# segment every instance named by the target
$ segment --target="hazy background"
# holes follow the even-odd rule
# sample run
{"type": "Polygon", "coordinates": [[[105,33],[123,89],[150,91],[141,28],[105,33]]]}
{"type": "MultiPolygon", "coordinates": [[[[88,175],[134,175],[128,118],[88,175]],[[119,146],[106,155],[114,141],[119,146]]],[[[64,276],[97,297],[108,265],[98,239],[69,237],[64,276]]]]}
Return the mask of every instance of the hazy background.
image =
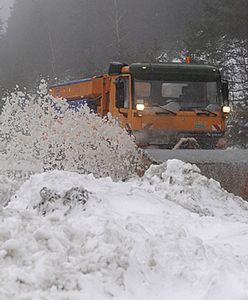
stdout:
{"type": "Polygon", "coordinates": [[[10,7],[13,5],[14,1],[15,0],[0,0],[0,17],[1,17],[3,21],[7,20],[8,16],[9,18],[10,11],[10,7]]]}
{"type": "Polygon", "coordinates": [[[170,61],[174,58],[184,58],[187,53],[191,55],[194,61],[215,64],[221,67],[230,79],[234,81],[233,75],[237,67],[244,67],[244,60],[247,55],[248,27],[248,0],[108,0],[0,0],[2,23],[0,23],[0,87],[3,94],[6,89],[13,89],[15,85],[31,87],[42,78],[48,78],[49,82],[56,82],[95,75],[106,71],[110,61],[122,61],[128,63],[136,61],[170,61]],[[12,6],[7,23],[8,8],[12,6]]]}

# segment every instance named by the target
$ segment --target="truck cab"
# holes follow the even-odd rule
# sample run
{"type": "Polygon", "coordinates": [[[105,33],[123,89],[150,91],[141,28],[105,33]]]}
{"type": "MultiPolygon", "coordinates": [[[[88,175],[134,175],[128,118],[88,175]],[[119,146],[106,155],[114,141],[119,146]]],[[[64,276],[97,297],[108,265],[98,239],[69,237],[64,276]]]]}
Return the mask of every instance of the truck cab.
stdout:
{"type": "Polygon", "coordinates": [[[135,136],[138,144],[170,148],[182,137],[192,137],[196,139],[203,148],[213,148],[217,146],[219,139],[224,137],[226,128],[226,119],[230,109],[228,101],[228,85],[226,81],[222,81],[220,72],[216,67],[208,65],[199,65],[176,63],[157,64],[143,63],[136,63],[129,66],[115,64],[110,66],[109,74],[115,76],[114,82],[115,88],[115,107],[116,107],[123,126],[130,128],[135,136]],[[117,75],[118,70],[119,65],[119,76],[117,75]]]}

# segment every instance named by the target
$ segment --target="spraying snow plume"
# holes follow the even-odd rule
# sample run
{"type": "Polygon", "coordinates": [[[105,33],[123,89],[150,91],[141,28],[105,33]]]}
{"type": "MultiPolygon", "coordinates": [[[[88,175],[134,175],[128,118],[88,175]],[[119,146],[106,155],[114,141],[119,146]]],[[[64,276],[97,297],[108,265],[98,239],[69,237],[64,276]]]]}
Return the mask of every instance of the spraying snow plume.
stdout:
{"type": "Polygon", "coordinates": [[[110,176],[115,179],[122,179],[134,172],[141,163],[141,155],[138,150],[131,137],[110,116],[104,119],[91,112],[89,108],[85,106],[79,109],[71,109],[66,101],[62,99],[55,99],[51,96],[47,94],[47,85],[43,80],[36,95],[31,95],[18,91],[7,97],[0,121],[1,125],[0,138],[0,150],[5,157],[9,160],[14,159],[41,163],[42,170],[36,170],[38,171],[55,169],[80,172],[81,173],[92,173],[96,176],[110,176]]]}

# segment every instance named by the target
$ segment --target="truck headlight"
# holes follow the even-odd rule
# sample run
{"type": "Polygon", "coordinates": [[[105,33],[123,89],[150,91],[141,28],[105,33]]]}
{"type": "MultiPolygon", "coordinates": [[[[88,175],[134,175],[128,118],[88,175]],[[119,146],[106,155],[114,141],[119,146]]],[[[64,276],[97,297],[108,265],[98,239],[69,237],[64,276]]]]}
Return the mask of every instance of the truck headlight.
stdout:
{"type": "Polygon", "coordinates": [[[228,114],[232,111],[231,110],[230,106],[223,106],[222,108],[222,112],[228,114]]]}
{"type": "Polygon", "coordinates": [[[144,102],[144,100],[142,99],[137,99],[136,102],[136,109],[141,112],[143,111],[145,107],[144,102]]]}
{"type": "Polygon", "coordinates": [[[141,103],[137,103],[139,104],[136,104],[136,109],[139,111],[143,111],[145,107],[145,105],[141,103]]]}

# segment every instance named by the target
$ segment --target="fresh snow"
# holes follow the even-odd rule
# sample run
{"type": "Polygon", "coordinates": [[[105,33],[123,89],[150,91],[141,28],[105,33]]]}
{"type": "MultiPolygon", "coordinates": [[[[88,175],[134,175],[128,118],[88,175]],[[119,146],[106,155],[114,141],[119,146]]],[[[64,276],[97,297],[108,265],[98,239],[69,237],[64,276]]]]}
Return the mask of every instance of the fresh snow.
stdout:
{"type": "Polygon", "coordinates": [[[137,147],[132,137],[128,134],[126,130],[120,127],[116,119],[109,115],[103,118],[92,112],[89,107],[85,106],[73,110],[65,99],[56,99],[47,93],[47,86],[46,81],[42,80],[36,93],[32,94],[20,91],[18,88],[6,98],[0,120],[0,171],[17,171],[25,169],[31,172],[38,173],[42,170],[52,170],[56,169],[87,174],[93,173],[95,177],[104,177],[109,176],[116,180],[125,179],[137,171],[142,172],[145,168],[142,158],[143,154],[137,147]]]}
{"type": "Polygon", "coordinates": [[[118,300],[129,299],[208,300],[217,299],[244,300],[248,298],[248,204],[241,199],[223,190],[217,182],[201,175],[198,167],[175,160],[171,160],[159,166],[151,166],[142,178],[130,178],[125,182],[121,181],[115,182],[108,178],[94,178],[94,176],[62,171],[52,171],[31,176],[20,188],[4,176],[0,177],[0,186],[6,188],[1,192],[0,209],[0,299],[33,299],[74,300],[113,299],[118,300]],[[6,199],[11,199],[6,206],[6,199]]]}

